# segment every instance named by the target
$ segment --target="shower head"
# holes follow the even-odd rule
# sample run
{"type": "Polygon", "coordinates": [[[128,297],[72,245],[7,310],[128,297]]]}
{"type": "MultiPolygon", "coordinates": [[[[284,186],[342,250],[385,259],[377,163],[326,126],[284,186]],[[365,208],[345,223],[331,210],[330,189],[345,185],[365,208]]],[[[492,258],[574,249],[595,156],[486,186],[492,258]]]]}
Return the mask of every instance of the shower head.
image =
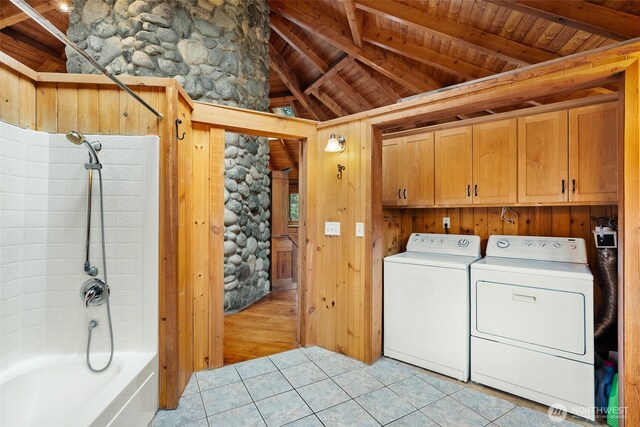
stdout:
{"type": "Polygon", "coordinates": [[[94,169],[101,168],[97,153],[101,148],[101,144],[98,142],[90,143],[80,132],[76,131],[71,131],[67,133],[66,138],[71,142],[76,145],[81,145],[85,144],[89,150],[90,162],[91,163],[85,164],[85,168],[90,169],[94,169]]]}
{"type": "Polygon", "coordinates": [[[81,145],[85,142],[87,142],[83,135],[77,131],[69,131],[66,136],[69,141],[77,145],[81,145]]]}

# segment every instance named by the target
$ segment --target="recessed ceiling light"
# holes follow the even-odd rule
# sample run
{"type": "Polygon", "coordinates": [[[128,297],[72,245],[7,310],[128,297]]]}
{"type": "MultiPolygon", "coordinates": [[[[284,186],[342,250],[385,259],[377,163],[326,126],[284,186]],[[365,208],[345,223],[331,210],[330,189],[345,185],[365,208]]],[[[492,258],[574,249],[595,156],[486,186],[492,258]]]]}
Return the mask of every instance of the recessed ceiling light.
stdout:
{"type": "Polygon", "coordinates": [[[70,9],[69,10],[69,6],[65,3],[60,3],[59,6],[60,11],[65,12],[63,13],[68,13],[70,9]]]}

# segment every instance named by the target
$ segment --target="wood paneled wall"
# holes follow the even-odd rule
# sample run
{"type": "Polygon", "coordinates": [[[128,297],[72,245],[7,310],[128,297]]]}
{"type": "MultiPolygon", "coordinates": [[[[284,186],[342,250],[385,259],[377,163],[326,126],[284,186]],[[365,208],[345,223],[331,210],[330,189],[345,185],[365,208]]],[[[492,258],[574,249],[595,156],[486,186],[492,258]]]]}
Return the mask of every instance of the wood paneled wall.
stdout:
{"type": "MultiPolygon", "coordinates": [[[[222,366],[223,312],[223,277],[224,197],[222,184],[224,177],[224,130],[199,123],[191,125],[188,109],[183,105],[180,110],[187,135],[179,144],[178,152],[179,158],[179,242],[179,298],[178,309],[181,325],[192,325],[180,331],[180,346],[191,349],[184,362],[194,370],[201,370],[222,366]]],[[[185,373],[190,370],[186,367],[180,371],[185,373]]]]}
{"type": "Polygon", "coordinates": [[[309,160],[317,166],[316,183],[318,214],[316,225],[318,238],[316,257],[317,268],[315,274],[316,288],[317,345],[369,362],[379,357],[379,345],[373,342],[379,335],[379,323],[370,321],[372,312],[370,264],[373,238],[370,217],[370,195],[367,191],[371,186],[372,148],[366,122],[356,121],[344,125],[323,129],[318,133],[318,147],[309,160]],[[347,142],[344,153],[325,153],[324,147],[331,133],[344,136],[347,142]],[[341,222],[341,236],[324,236],[324,225],[325,221],[341,222]],[[355,236],[355,222],[363,222],[368,225],[364,238],[355,236]],[[345,166],[342,179],[338,179],[338,164],[345,166]]]}
{"type": "Polygon", "coordinates": [[[30,129],[36,129],[36,83],[32,78],[0,65],[0,106],[0,120],[4,121],[11,124],[30,129]]]}
{"type": "MultiPolygon", "coordinates": [[[[597,252],[592,233],[595,224],[593,218],[609,217],[617,213],[617,206],[613,205],[593,206],[518,207],[512,209],[518,214],[513,224],[501,220],[501,208],[443,208],[421,209],[384,209],[384,218],[383,252],[385,256],[405,251],[409,236],[412,232],[429,233],[445,233],[442,223],[442,217],[449,217],[451,221],[450,234],[475,234],[482,238],[482,253],[484,257],[488,236],[495,234],[539,236],[572,237],[586,239],[589,264],[594,274],[597,268],[597,252]]],[[[596,284],[595,289],[595,306],[597,311],[602,303],[602,293],[599,283],[599,276],[595,274],[596,284]]]]}

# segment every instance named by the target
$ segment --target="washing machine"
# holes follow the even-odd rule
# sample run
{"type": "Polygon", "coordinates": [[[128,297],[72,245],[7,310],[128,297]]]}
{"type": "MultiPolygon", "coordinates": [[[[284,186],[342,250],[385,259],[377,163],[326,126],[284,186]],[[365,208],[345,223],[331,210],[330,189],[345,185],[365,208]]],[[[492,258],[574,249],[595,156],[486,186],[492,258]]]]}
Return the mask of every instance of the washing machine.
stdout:
{"type": "Polygon", "coordinates": [[[587,253],[584,239],[573,238],[506,236],[494,235],[489,238],[486,257],[471,265],[471,380],[547,405],[562,408],[571,413],[594,420],[594,408],[593,276],[587,264],[587,253]]]}
{"type": "Polygon", "coordinates": [[[383,339],[384,355],[464,381],[469,379],[469,266],[480,258],[480,240],[478,236],[444,234],[427,234],[415,233],[410,236],[407,246],[407,251],[384,259],[383,339]]]}

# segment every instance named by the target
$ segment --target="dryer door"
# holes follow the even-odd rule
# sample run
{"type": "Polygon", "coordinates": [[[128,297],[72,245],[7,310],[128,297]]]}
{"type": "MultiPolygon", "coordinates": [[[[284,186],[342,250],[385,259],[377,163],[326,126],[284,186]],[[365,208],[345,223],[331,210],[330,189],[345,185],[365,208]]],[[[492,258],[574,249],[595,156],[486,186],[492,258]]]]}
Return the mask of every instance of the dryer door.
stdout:
{"type": "Polygon", "coordinates": [[[553,349],[584,356],[586,352],[585,310],[585,295],[578,293],[534,287],[483,281],[478,281],[475,286],[476,296],[476,328],[478,332],[495,337],[496,341],[508,342],[512,341],[524,343],[538,347],[542,350],[553,349]]]}

